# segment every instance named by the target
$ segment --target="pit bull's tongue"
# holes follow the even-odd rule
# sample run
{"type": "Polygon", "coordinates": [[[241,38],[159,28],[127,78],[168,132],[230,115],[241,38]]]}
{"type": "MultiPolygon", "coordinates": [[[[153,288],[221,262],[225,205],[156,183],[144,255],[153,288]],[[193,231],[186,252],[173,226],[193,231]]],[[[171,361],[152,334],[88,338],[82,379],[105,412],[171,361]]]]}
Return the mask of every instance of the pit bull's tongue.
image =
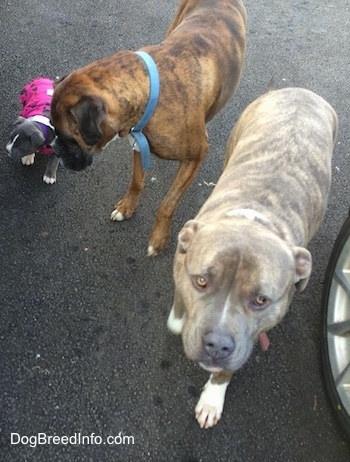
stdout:
{"type": "Polygon", "coordinates": [[[258,339],[261,347],[263,351],[265,351],[269,348],[270,344],[270,341],[266,333],[265,332],[261,332],[258,336],[258,339]]]}

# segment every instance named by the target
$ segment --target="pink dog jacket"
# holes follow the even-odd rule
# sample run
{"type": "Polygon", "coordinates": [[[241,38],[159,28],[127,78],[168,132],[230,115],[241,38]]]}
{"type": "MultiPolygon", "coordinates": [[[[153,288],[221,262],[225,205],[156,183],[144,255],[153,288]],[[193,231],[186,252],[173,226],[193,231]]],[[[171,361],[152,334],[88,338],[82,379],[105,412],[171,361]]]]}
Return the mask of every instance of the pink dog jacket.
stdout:
{"type": "MultiPolygon", "coordinates": [[[[20,112],[21,116],[27,119],[36,116],[45,116],[48,120],[48,124],[39,122],[43,128],[43,131],[46,137],[47,130],[50,125],[49,120],[45,114],[45,111],[49,111],[51,107],[51,102],[54,89],[53,85],[53,81],[47,78],[39,77],[26,85],[20,95],[20,101],[22,105],[22,109],[20,112]]],[[[43,145],[38,152],[40,154],[52,154],[52,149],[50,145],[43,145]]]]}

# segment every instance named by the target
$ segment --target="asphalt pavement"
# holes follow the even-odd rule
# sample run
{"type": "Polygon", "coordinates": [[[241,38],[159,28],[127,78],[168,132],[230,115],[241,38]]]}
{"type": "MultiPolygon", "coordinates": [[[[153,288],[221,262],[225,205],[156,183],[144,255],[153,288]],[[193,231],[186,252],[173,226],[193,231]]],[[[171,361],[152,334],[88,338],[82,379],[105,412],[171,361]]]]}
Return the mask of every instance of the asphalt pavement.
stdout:
{"type": "Polygon", "coordinates": [[[114,143],[85,171],[76,174],[59,167],[56,185],[42,183],[46,160],[42,158],[30,168],[12,162],[4,152],[10,128],[19,111],[18,95],[24,84],[40,75],[56,78],[98,58],[162,40],[178,4],[173,0],[56,0],[15,2],[4,0],[0,3],[1,87],[0,226],[0,339],[1,355],[0,388],[0,459],[6,461],[84,461],[267,462],[350,462],[350,448],[335,419],[324,389],[320,354],[322,326],[321,295],[327,262],[335,239],[350,205],[350,85],[349,31],[350,9],[349,1],[304,0],[269,2],[258,0],[245,0],[248,16],[247,52],[244,73],[236,96],[208,126],[210,152],[195,181],[180,204],[174,218],[170,246],[160,257],[146,258],[148,240],[155,212],[174,175],[177,164],[154,159],[139,209],[130,221],[115,224],[109,218],[115,202],[122,196],[129,182],[132,155],[127,141],[114,143]],[[271,347],[266,353],[256,348],[247,364],[236,373],[228,390],[222,420],[215,428],[201,431],[194,417],[194,406],[209,375],[184,356],[180,339],[167,332],[166,321],[173,300],[172,263],[178,231],[187,220],[194,217],[220,175],[226,140],[242,109],[265,91],[272,76],[276,87],[301,86],[320,94],[333,105],[339,116],[339,135],[333,161],[333,183],[328,209],[322,228],[309,246],[314,258],[313,274],[306,291],[294,298],[288,317],[270,333],[271,347]]]}

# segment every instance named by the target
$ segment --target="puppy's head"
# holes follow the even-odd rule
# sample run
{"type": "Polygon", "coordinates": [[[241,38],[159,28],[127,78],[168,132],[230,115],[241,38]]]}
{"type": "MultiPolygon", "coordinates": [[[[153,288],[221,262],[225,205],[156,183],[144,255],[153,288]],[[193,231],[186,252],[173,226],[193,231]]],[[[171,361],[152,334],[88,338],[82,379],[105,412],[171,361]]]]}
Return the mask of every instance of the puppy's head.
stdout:
{"type": "Polygon", "coordinates": [[[175,299],[185,313],[182,336],[185,352],[189,358],[200,363],[206,370],[215,371],[223,369],[236,370],[246,362],[259,335],[275,326],[286,315],[294,290],[301,290],[306,286],[311,270],[311,254],[303,247],[291,247],[264,226],[244,219],[236,219],[230,223],[224,222],[205,224],[192,220],[186,224],[179,235],[179,241],[174,263],[175,299]]]}
{"type": "Polygon", "coordinates": [[[45,142],[45,138],[42,132],[36,123],[23,117],[19,117],[14,124],[10,135],[10,139],[6,145],[6,149],[9,157],[16,161],[20,160],[23,157],[36,152],[45,142]]]}
{"type": "Polygon", "coordinates": [[[100,152],[111,139],[115,136],[115,132],[108,126],[107,119],[107,105],[104,99],[98,95],[98,91],[93,84],[91,80],[81,72],[76,71],[56,83],[51,106],[51,120],[56,132],[56,139],[52,146],[54,152],[61,160],[64,166],[71,169],[79,171],[84,169],[92,163],[92,155],[100,152]]]}

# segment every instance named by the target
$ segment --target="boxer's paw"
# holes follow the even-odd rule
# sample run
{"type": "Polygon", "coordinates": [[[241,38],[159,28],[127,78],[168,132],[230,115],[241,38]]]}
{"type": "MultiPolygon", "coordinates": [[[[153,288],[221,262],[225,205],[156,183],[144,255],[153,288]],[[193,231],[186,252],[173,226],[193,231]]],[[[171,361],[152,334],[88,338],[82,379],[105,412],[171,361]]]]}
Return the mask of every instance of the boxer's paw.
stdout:
{"type": "Polygon", "coordinates": [[[153,246],[149,245],[147,251],[147,256],[152,257],[154,257],[158,255],[159,251],[160,250],[156,250],[153,246]]]}
{"type": "Polygon", "coordinates": [[[195,409],[195,416],[201,428],[207,429],[217,424],[221,417],[223,409],[225,397],[226,390],[228,383],[220,384],[212,384],[210,378],[203,390],[200,398],[195,409]]]}
{"type": "Polygon", "coordinates": [[[152,257],[156,256],[164,250],[165,250],[168,244],[170,234],[169,223],[165,223],[162,225],[154,225],[154,226],[149,243],[148,250],[148,256],[152,256],[152,257]]]}
{"type": "Polygon", "coordinates": [[[147,256],[152,257],[154,257],[158,255],[167,247],[167,241],[168,243],[167,239],[164,243],[153,243],[153,245],[149,245],[147,251],[147,256]]]}
{"type": "Polygon", "coordinates": [[[124,221],[125,219],[125,217],[117,208],[113,210],[111,214],[111,219],[114,221],[124,221]]]}
{"type": "Polygon", "coordinates": [[[133,214],[137,206],[138,201],[139,200],[129,196],[125,196],[124,198],[117,203],[114,209],[111,214],[111,219],[114,221],[123,221],[130,218],[133,214]]]}
{"type": "Polygon", "coordinates": [[[22,157],[21,160],[22,164],[28,166],[34,164],[35,158],[35,153],[22,157]]]}

